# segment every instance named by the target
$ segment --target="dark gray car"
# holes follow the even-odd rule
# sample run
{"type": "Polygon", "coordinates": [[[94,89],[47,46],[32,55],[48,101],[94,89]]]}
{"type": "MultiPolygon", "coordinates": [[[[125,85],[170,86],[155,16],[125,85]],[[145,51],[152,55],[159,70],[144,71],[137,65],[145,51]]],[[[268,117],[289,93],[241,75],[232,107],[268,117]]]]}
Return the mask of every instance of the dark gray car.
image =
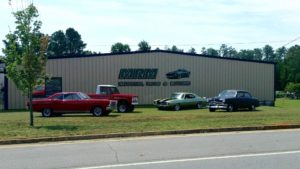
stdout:
{"type": "Polygon", "coordinates": [[[242,90],[224,90],[216,97],[211,99],[210,98],[208,103],[209,111],[213,112],[217,110],[217,109],[221,109],[225,110],[230,111],[230,112],[235,111],[240,108],[246,108],[252,111],[256,109],[259,105],[259,103],[258,99],[254,98],[249,92],[242,90]]]}

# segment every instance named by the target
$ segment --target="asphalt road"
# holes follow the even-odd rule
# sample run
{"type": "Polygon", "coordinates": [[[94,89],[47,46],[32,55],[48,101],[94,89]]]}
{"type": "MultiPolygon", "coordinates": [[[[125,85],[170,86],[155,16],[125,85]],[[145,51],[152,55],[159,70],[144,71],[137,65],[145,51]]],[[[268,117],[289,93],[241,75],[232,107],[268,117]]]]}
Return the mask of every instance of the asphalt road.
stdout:
{"type": "Polygon", "coordinates": [[[282,169],[300,169],[300,130],[288,130],[266,131],[244,132],[220,133],[168,136],[147,137],[122,139],[114,139],[55,143],[30,144],[18,145],[0,146],[0,169],[66,169],[71,169],[75,168],[86,169],[151,169],[199,169],[203,168],[212,169],[255,169],[259,168],[282,169]]]}

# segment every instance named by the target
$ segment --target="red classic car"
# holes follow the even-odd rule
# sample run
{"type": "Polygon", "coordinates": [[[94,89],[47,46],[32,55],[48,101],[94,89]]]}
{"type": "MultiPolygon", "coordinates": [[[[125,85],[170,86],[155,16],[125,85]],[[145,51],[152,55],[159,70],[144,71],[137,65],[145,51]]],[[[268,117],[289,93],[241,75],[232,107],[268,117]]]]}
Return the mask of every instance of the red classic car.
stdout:
{"type": "Polygon", "coordinates": [[[114,109],[115,109],[117,102],[113,100],[103,99],[92,99],[84,93],[80,92],[61,92],[52,95],[47,98],[43,99],[39,99],[33,100],[32,104],[32,108],[34,112],[35,111],[41,112],[43,117],[49,117],[55,115],[60,115],[64,113],[86,112],[90,112],[91,113],[95,116],[103,116],[107,115],[114,109]]]}

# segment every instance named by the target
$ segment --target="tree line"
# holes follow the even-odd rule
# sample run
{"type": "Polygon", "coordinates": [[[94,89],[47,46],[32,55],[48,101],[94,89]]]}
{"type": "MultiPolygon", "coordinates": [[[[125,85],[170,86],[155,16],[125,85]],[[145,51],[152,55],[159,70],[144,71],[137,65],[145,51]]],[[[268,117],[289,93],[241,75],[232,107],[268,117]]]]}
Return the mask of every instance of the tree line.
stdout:
{"type": "MultiPolygon", "coordinates": [[[[249,60],[262,61],[267,61],[276,63],[275,75],[275,90],[284,90],[288,83],[300,83],[300,47],[297,45],[290,47],[291,48],[282,47],[275,49],[271,45],[266,45],[262,48],[246,49],[236,50],[234,47],[223,44],[217,49],[211,48],[207,48],[203,47],[200,52],[197,52],[195,48],[191,47],[186,53],[197,54],[201,54],[216,57],[221,57],[241,59],[249,60]]],[[[64,32],[61,30],[54,32],[49,38],[47,53],[48,58],[54,57],[74,55],[96,54],[100,54],[100,52],[91,51],[85,50],[86,45],[81,38],[81,35],[73,28],[69,28],[64,32]]],[[[117,42],[111,46],[111,53],[124,53],[132,51],[129,45],[121,42],[117,42]]],[[[138,43],[138,51],[150,51],[151,47],[147,41],[143,40],[138,43]]],[[[176,52],[183,52],[185,50],[178,48],[175,44],[170,47],[166,46],[162,49],[164,50],[176,52]]],[[[154,49],[159,50],[159,47],[154,49]]]]}

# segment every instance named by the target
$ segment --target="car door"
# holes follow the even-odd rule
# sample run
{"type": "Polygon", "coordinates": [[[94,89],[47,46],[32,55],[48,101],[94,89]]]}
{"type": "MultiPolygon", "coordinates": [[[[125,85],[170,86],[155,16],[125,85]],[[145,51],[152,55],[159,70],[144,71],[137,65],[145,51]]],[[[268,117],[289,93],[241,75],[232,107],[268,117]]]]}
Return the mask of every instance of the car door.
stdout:
{"type": "Polygon", "coordinates": [[[242,92],[237,92],[235,104],[236,109],[237,108],[243,108],[244,107],[246,103],[245,104],[246,101],[244,97],[244,93],[242,92]]]}
{"type": "Polygon", "coordinates": [[[58,112],[63,111],[63,94],[57,94],[56,96],[51,99],[50,104],[51,105],[49,105],[52,110],[58,112]]]}
{"type": "Polygon", "coordinates": [[[255,102],[250,93],[246,92],[244,93],[245,101],[244,108],[249,108],[253,105],[255,105],[255,103],[253,102],[255,102]]]}
{"type": "Polygon", "coordinates": [[[193,94],[188,94],[188,107],[195,107],[195,104],[196,106],[198,99],[197,101],[197,97],[193,94]]]}
{"type": "Polygon", "coordinates": [[[63,106],[63,111],[68,112],[79,111],[77,110],[81,107],[77,105],[79,104],[78,103],[75,98],[77,97],[73,96],[77,94],[71,93],[67,93],[69,94],[64,94],[63,103],[62,108],[63,106]]]}
{"type": "Polygon", "coordinates": [[[90,110],[91,106],[90,101],[88,99],[84,99],[77,93],[78,94],[74,94],[73,97],[73,101],[75,105],[74,106],[74,110],[72,111],[79,111],[81,112],[90,110]]]}
{"type": "Polygon", "coordinates": [[[241,108],[245,108],[250,107],[247,105],[252,104],[249,102],[251,102],[250,98],[245,96],[247,95],[246,92],[242,91],[240,92],[238,92],[237,95],[238,100],[239,104],[238,107],[241,108]]]}
{"type": "Polygon", "coordinates": [[[189,94],[185,94],[183,102],[182,106],[183,105],[185,107],[191,107],[193,101],[193,97],[189,94]]]}

